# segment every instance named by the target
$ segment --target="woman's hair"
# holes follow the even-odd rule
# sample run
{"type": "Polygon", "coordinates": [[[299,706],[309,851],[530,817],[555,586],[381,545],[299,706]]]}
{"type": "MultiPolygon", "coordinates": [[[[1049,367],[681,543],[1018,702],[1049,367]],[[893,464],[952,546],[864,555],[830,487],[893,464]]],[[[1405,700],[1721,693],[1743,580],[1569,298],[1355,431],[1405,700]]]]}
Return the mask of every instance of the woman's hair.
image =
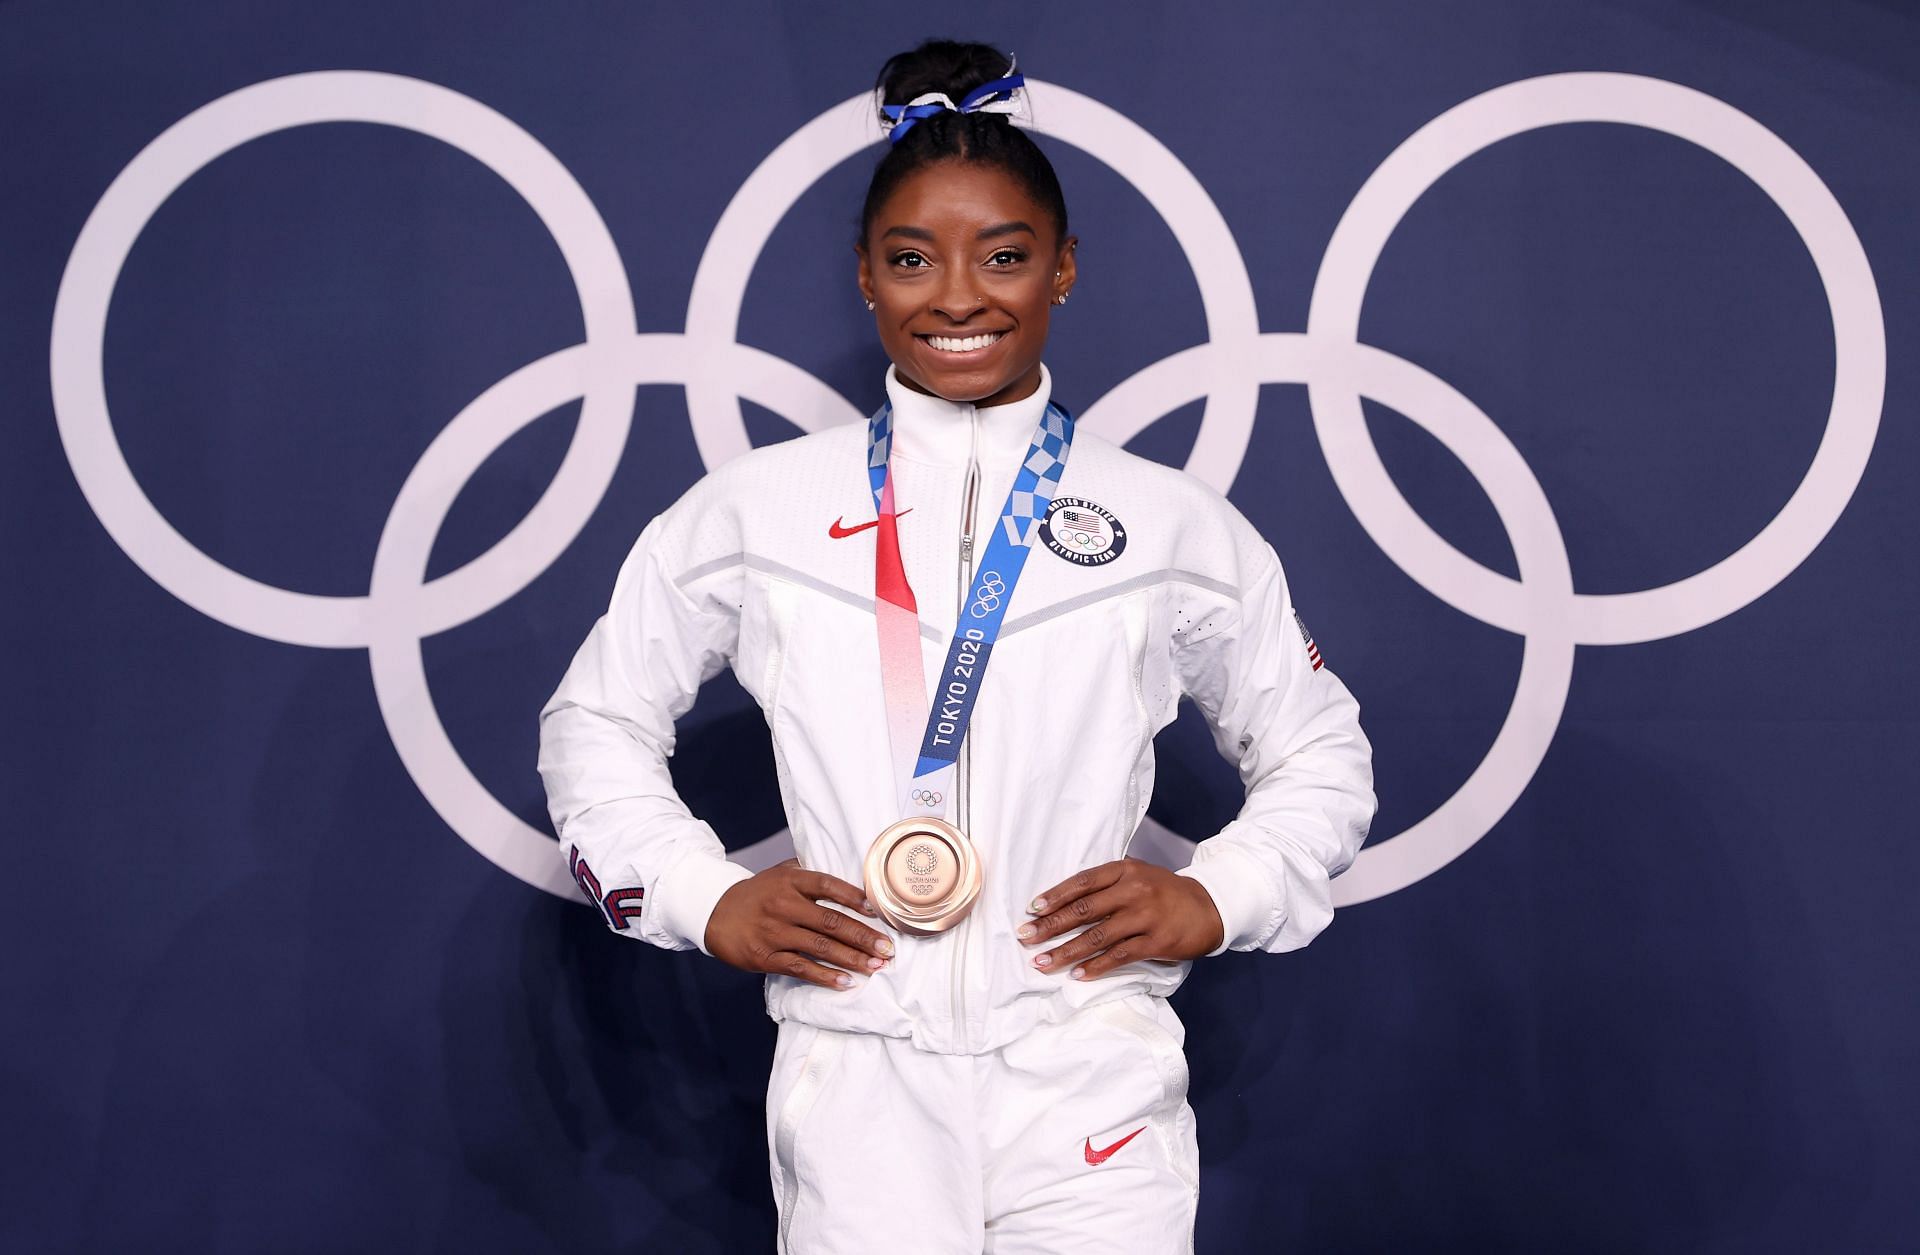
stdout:
{"type": "MultiPolygon", "coordinates": [[[[880,207],[905,178],[924,167],[946,160],[963,160],[997,167],[1009,174],[1050,214],[1060,240],[1067,235],[1067,209],[1057,176],[1046,156],[1024,131],[1013,126],[1006,113],[980,111],[964,113],[943,109],[915,123],[891,145],[873,173],[861,216],[861,240],[864,244],[880,207]]],[[[972,90],[1013,73],[1012,58],[987,44],[931,40],[887,60],[876,81],[878,105],[905,105],[921,94],[939,92],[959,103],[972,90]]]]}

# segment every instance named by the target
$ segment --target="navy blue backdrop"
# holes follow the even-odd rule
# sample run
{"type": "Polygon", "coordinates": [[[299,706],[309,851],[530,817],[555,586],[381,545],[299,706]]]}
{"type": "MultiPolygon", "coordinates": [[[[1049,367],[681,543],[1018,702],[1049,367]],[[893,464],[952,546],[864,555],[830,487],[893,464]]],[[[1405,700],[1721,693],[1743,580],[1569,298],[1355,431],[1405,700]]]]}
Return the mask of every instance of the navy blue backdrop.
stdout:
{"type": "MultiPolygon", "coordinates": [[[[934,32],[993,39],[1020,55],[1081,236],[1081,285],[1049,349],[1058,395],[1145,454],[1212,477],[1277,545],[1323,652],[1363,701],[1383,806],[1334,928],[1303,953],[1203,961],[1182,991],[1204,1168],[1201,1250],[1897,1250],[1920,1243],[1916,876],[1915,438],[1920,21],[1895,2],[1102,5],[265,5],[222,0],[189,6],[16,2],[0,6],[0,338],[5,800],[0,1245],[11,1251],[764,1250],[773,1244],[761,1105],[772,1035],[751,976],[615,938],[560,885],[535,772],[535,714],[608,595],[620,558],[646,521],[728,451],[866,411],[885,365],[853,286],[851,228],[875,146],[800,143],[781,196],[735,195],[790,136],[861,91],[886,55],[934,32]],[[623,365],[559,363],[484,414],[467,407],[530,363],[639,330],[623,365]],[[1422,176],[1387,163],[1426,124],[1463,104],[1462,132],[1422,176]],[[272,79],[175,143],[148,145],[197,110],[272,79]],[[1341,224],[1369,187],[1399,206],[1341,224]]],[[[747,859],[772,857],[783,822],[759,712],[724,678],[702,693],[674,764],[685,797],[747,859]],[[714,764],[744,755],[765,764],[744,794],[714,764]]],[[[1152,820],[1172,851],[1232,815],[1238,784],[1187,715],[1165,734],[1152,820]]]]}

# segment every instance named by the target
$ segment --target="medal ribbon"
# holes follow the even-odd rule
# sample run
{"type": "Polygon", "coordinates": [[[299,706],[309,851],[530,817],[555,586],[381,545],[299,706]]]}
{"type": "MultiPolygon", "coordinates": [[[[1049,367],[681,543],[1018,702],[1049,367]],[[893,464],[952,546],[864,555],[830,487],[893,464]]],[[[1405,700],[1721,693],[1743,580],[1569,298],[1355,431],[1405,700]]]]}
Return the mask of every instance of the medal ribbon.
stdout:
{"type": "Polygon", "coordinates": [[[1037,424],[1028,451],[977,564],[949,646],[933,702],[928,700],[916,602],[900,555],[890,457],[894,415],[888,402],[869,421],[868,470],[878,519],[875,569],[876,617],[884,698],[902,816],[923,815],[944,816],[957,768],[957,760],[1004,616],[1068,458],[1075,422],[1065,410],[1050,402],[1037,424]]]}

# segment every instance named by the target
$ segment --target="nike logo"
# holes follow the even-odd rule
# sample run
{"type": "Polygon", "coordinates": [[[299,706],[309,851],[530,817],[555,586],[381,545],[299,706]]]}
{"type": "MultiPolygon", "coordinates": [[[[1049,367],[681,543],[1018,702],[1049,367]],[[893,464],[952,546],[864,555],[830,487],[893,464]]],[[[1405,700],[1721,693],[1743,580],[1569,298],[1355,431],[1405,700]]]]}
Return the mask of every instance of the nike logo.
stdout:
{"type": "Polygon", "coordinates": [[[1143,1125],[1104,1150],[1095,1150],[1091,1145],[1090,1137],[1087,1139],[1084,1153],[1086,1162],[1090,1165],[1097,1166],[1103,1163],[1145,1129],[1143,1125]]]}
{"type": "MultiPolygon", "coordinates": [[[[837,519],[829,528],[829,536],[836,539],[847,537],[877,526],[880,520],[876,519],[849,527],[843,525],[842,519],[837,519]]],[[[911,506],[907,510],[899,511],[896,518],[912,511],[911,506]]]]}

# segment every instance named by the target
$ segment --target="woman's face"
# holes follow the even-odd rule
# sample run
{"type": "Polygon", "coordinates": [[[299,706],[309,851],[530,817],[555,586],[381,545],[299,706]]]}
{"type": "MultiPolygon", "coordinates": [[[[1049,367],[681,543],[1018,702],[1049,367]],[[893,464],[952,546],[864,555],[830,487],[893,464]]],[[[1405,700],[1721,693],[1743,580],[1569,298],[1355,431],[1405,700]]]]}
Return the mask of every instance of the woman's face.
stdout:
{"type": "Polygon", "coordinates": [[[994,405],[1022,399],[1037,389],[1052,302],[1075,282],[1074,238],[1058,239],[1051,217],[1010,174],[997,167],[952,158],[924,167],[904,178],[876,214],[867,238],[859,246],[859,286],[874,308],[881,343],[906,386],[954,401],[994,405]]]}

